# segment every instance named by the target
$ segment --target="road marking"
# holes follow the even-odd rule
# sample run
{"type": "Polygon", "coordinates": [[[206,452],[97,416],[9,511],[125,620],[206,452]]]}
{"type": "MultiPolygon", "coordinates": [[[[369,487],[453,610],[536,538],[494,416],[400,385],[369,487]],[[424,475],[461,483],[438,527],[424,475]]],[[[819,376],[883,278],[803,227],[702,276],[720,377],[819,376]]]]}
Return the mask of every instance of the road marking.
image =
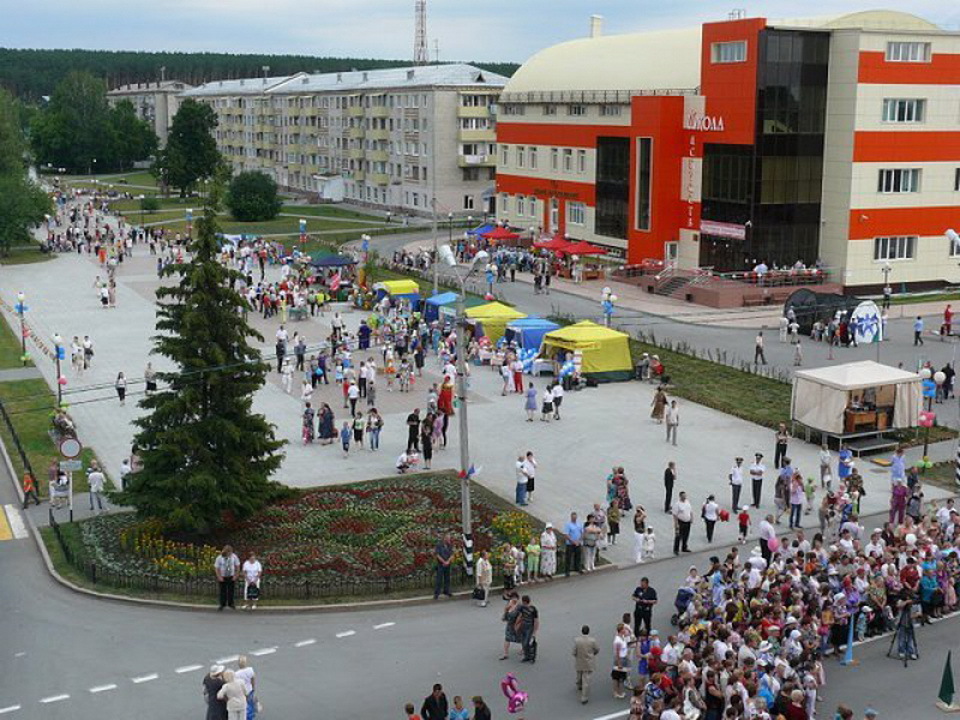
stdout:
{"type": "Polygon", "coordinates": [[[135,684],[139,684],[147,682],[158,679],[159,675],[156,673],[146,675],[132,678],[131,677],[131,681],[135,684]]]}
{"type": "Polygon", "coordinates": [[[0,708],[0,715],[5,714],[11,713],[17,711],[21,709],[21,705],[14,705],[3,708],[0,708]]]}
{"type": "Polygon", "coordinates": [[[297,642],[293,645],[298,648],[299,648],[315,644],[317,642],[316,639],[309,639],[297,642]]]}
{"type": "Polygon", "coordinates": [[[393,622],[386,622],[384,623],[378,624],[374,626],[373,627],[374,630],[378,630],[394,626],[397,623],[393,622]]]}
{"type": "Polygon", "coordinates": [[[239,660],[239,655],[234,655],[218,659],[213,662],[218,665],[227,665],[235,662],[239,660]]]}
{"type": "Polygon", "coordinates": [[[0,541],[5,541],[13,539],[13,534],[5,513],[0,513],[0,541]]]}
{"type": "Polygon", "coordinates": [[[250,654],[257,657],[269,655],[277,652],[278,648],[273,647],[271,648],[266,648],[258,650],[252,651],[250,654]]]}
{"type": "Polygon", "coordinates": [[[13,504],[5,504],[4,509],[12,534],[15,539],[24,539],[28,537],[28,532],[21,513],[13,504]]]}
{"type": "Polygon", "coordinates": [[[338,638],[342,638],[351,636],[356,634],[356,631],[352,630],[348,630],[350,631],[346,631],[339,633],[337,633],[336,636],[338,638]]]}
{"type": "Polygon", "coordinates": [[[624,710],[613,713],[592,719],[595,720],[613,720],[616,718],[627,716],[629,714],[629,710],[624,710]]]}
{"type": "Polygon", "coordinates": [[[115,684],[108,684],[106,685],[98,686],[90,688],[89,691],[92,694],[96,694],[117,689],[118,686],[115,684]]]}
{"type": "Polygon", "coordinates": [[[44,698],[39,701],[42,704],[48,704],[62,701],[66,700],[70,698],[70,694],[61,694],[59,695],[51,696],[44,698]]]}
{"type": "Polygon", "coordinates": [[[175,673],[182,674],[195,671],[200,669],[204,666],[197,664],[193,665],[189,665],[180,667],[175,669],[175,673]]]}
{"type": "Polygon", "coordinates": [[[16,658],[20,658],[26,656],[27,653],[25,652],[17,652],[19,653],[15,653],[14,657],[16,658]]]}

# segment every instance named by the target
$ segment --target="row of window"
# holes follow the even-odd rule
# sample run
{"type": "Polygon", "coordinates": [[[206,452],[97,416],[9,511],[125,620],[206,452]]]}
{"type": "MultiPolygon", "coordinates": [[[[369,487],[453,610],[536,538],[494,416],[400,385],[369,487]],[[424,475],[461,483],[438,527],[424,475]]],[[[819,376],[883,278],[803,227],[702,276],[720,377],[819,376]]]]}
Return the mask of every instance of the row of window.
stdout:
{"type": "MultiPolygon", "coordinates": [[[[907,41],[893,41],[887,43],[885,56],[886,62],[899,62],[922,63],[931,62],[931,43],[927,42],[907,41]]],[[[716,64],[740,63],[747,61],[747,43],[744,39],[736,41],[720,42],[711,44],[711,63],[716,64]]]]}
{"type": "MultiPolygon", "coordinates": [[[[563,107],[565,115],[572,117],[582,117],[589,114],[589,106],[581,103],[574,103],[561,105],[548,103],[540,105],[542,116],[557,116],[559,107],[563,107]]],[[[600,117],[620,117],[628,106],[624,104],[612,103],[607,103],[598,105],[598,113],[600,117]]],[[[525,115],[528,108],[532,109],[532,105],[512,103],[506,103],[500,106],[500,113],[504,115],[521,116],[525,115]]]]}
{"type": "MultiPolygon", "coordinates": [[[[899,168],[895,169],[880,169],[878,175],[878,193],[916,193],[921,191],[921,184],[922,170],[918,168],[899,168]]],[[[960,168],[956,168],[953,187],[954,192],[960,192],[960,168]]]]}
{"type": "MultiPolygon", "coordinates": [[[[910,260],[915,259],[919,236],[896,236],[878,237],[874,239],[874,245],[873,260],[878,261],[887,261],[910,260]]],[[[949,243],[948,252],[950,257],[960,257],[960,244],[948,239],[944,241],[949,243]]]]}
{"type": "MultiPolygon", "coordinates": [[[[549,149],[549,167],[551,171],[568,173],[585,174],[587,167],[587,151],[583,149],[559,148],[554,147],[549,149]]],[[[513,147],[513,155],[517,168],[539,169],[539,148],[535,146],[528,146],[518,145],[513,147]]],[[[511,164],[511,145],[500,145],[500,165],[506,167],[511,164]]]]}
{"type": "MultiPolygon", "coordinates": [[[[253,99],[230,97],[222,97],[205,101],[218,108],[247,107],[298,108],[346,109],[352,107],[382,107],[406,109],[428,108],[428,94],[384,94],[373,95],[314,95],[310,97],[291,97],[257,98],[253,99]]],[[[491,105],[497,97],[491,95],[461,95],[461,104],[465,106],[491,105]]]]}
{"type": "MultiPolygon", "coordinates": [[[[498,209],[502,214],[507,215],[511,214],[511,198],[513,202],[513,215],[519,218],[539,219],[540,215],[538,208],[538,199],[534,196],[517,195],[513,198],[505,193],[500,196],[498,209]]],[[[586,222],[586,204],[582,202],[571,202],[566,203],[567,222],[573,225],[584,226],[586,222]]]]}

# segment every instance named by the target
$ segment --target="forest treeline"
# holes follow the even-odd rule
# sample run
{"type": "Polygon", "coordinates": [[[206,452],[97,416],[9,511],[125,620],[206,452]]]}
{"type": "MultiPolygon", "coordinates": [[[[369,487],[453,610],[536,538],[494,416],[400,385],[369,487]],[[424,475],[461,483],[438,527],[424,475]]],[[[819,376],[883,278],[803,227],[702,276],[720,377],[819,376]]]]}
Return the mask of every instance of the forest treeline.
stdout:
{"type": "MultiPolygon", "coordinates": [[[[263,66],[270,66],[270,76],[288,75],[298,72],[338,72],[410,65],[409,61],[355,58],[318,57],[299,55],[110,51],[71,49],[18,49],[0,48],[0,86],[22,100],[34,101],[43,96],[49,96],[60,81],[71,71],[86,71],[104,80],[109,88],[131,83],[155,82],[161,79],[161,67],[165,68],[165,79],[176,79],[195,85],[214,80],[261,76],[263,66]]],[[[512,63],[473,63],[486,70],[510,76],[519,66],[512,63]]]]}

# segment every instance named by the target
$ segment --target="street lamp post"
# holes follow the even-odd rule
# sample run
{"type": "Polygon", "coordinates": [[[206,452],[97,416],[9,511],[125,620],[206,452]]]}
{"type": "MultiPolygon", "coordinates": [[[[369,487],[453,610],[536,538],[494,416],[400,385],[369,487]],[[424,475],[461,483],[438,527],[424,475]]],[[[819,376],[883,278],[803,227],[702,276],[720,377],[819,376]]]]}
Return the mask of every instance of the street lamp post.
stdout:
{"type": "Polygon", "coordinates": [[[449,212],[447,217],[448,221],[448,245],[452,248],[453,243],[452,242],[452,234],[453,216],[453,212],[449,212]]]}
{"type": "Polygon", "coordinates": [[[65,379],[63,377],[61,367],[61,362],[64,358],[65,353],[62,338],[58,332],[51,337],[54,344],[57,381],[57,392],[58,408],[62,406],[62,390],[65,379]]]}
{"type": "Polygon", "coordinates": [[[144,228],[144,212],[145,194],[140,194],[138,199],[140,203],[140,217],[141,221],[140,226],[142,231],[144,228]]]}
{"type": "Polygon", "coordinates": [[[460,463],[462,527],[465,568],[468,576],[473,576],[473,551],[471,493],[470,484],[472,473],[469,449],[468,410],[466,376],[466,358],[465,337],[466,327],[465,304],[465,283],[475,269],[482,266],[488,258],[488,254],[482,250],[475,255],[466,274],[462,275],[456,268],[456,259],[451,247],[447,245],[439,249],[438,261],[442,258],[445,264],[451,267],[460,287],[456,302],[456,352],[457,390],[459,422],[460,463]]]}
{"type": "Polygon", "coordinates": [[[21,358],[23,366],[26,366],[28,360],[27,355],[26,344],[27,332],[25,324],[25,313],[28,309],[25,303],[25,295],[22,291],[17,293],[17,303],[15,307],[19,320],[20,328],[22,353],[21,358]]]}

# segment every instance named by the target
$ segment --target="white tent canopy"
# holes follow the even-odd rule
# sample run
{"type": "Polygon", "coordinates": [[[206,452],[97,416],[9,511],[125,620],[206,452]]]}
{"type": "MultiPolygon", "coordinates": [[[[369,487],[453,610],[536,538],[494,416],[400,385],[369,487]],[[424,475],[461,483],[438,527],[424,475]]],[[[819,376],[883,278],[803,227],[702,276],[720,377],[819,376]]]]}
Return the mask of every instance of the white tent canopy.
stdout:
{"type": "Polygon", "coordinates": [[[846,429],[846,412],[864,401],[866,390],[875,398],[873,404],[877,419],[877,430],[914,427],[918,425],[921,402],[921,379],[918,374],[870,361],[862,361],[795,372],[792,397],[792,419],[810,428],[838,435],[844,434],[846,429]]]}

